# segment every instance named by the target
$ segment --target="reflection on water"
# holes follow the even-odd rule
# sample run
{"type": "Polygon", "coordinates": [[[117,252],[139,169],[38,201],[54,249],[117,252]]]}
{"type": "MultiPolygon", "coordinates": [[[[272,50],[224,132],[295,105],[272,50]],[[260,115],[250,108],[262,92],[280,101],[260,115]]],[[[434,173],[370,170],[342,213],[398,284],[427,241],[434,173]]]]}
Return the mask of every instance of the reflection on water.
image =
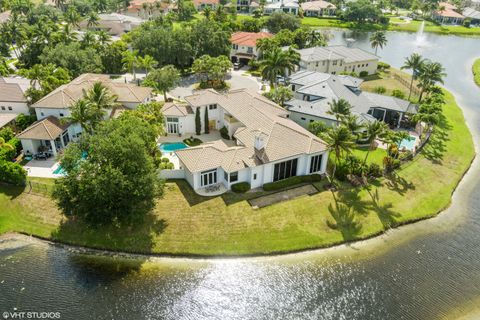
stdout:
{"type": "MultiPolygon", "coordinates": [[[[354,244],[341,248],[274,258],[204,261],[179,259],[130,260],[80,255],[58,247],[24,240],[0,240],[0,312],[7,310],[60,311],[63,319],[424,319],[453,318],[468,313],[468,320],[477,317],[471,312],[480,300],[480,186],[476,178],[480,172],[477,166],[455,195],[453,207],[440,217],[396,230],[378,240],[354,244]]],[[[426,40],[431,46],[419,48],[423,55],[434,60],[443,62],[447,70],[446,86],[456,93],[458,102],[466,109],[466,116],[478,142],[480,92],[471,81],[470,63],[480,52],[480,39],[438,36],[426,34],[426,40]]],[[[388,33],[389,43],[379,54],[385,61],[398,68],[414,48],[415,34],[388,33]]],[[[344,43],[346,38],[356,38],[354,45],[371,51],[367,34],[333,31],[336,36],[332,43],[344,43]]]]}

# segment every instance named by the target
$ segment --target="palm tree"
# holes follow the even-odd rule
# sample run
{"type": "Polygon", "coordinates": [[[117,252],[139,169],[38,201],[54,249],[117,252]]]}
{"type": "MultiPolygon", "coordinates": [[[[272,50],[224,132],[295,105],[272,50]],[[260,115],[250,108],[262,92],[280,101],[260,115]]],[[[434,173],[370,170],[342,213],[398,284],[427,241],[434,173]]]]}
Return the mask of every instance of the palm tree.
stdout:
{"type": "Polygon", "coordinates": [[[95,45],[96,39],[94,33],[90,32],[92,31],[86,31],[88,32],[84,33],[83,38],[81,42],[83,47],[86,48],[92,46],[94,43],[95,45]]]}
{"type": "Polygon", "coordinates": [[[135,67],[137,66],[138,62],[138,50],[137,50],[132,51],[128,50],[123,52],[122,56],[122,61],[123,65],[126,69],[131,71],[133,75],[133,79],[136,80],[135,67]]]}
{"type": "Polygon", "coordinates": [[[325,141],[329,150],[335,152],[335,160],[334,167],[332,173],[332,179],[331,183],[333,183],[333,179],[335,178],[335,174],[337,166],[343,154],[348,154],[354,146],[353,138],[351,133],[349,129],[342,125],[331,129],[322,135],[323,140],[325,141]]]}
{"type": "Polygon", "coordinates": [[[351,112],[351,108],[352,108],[349,102],[342,98],[341,98],[337,100],[333,99],[331,103],[330,101],[328,104],[331,110],[327,111],[327,114],[334,115],[337,121],[340,121],[340,119],[350,114],[351,112]]]}
{"type": "Polygon", "coordinates": [[[70,7],[64,15],[64,18],[67,23],[67,25],[69,25],[75,28],[76,26],[78,29],[79,25],[79,24],[82,19],[81,15],[78,12],[74,7],[70,7]]]}
{"type": "Polygon", "coordinates": [[[210,7],[206,7],[203,11],[203,13],[206,19],[209,20],[210,20],[212,13],[212,9],[210,7]]]}
{"type": "Polygon", "coordinates": [[[92,88],[87,91],[83,91],[84,98],[93,108],[102,112],[106,109],[111,109],[117,105],[117,96],[112,94],[111,93],[108,88],[104,86],[101,82],[95,82],[92,88]]]}
{"type": "Polygon", "coordinates": [[[262,71],[262,79],[270,81],[270,87],[274,88],[278,76],[286,76],[288,71],[289,72],[294,70],[299,61],[299,57],[298,53],[291,49],[284,51],[277,47],[272,50],[265,52],[263,56],[263,59],[258,62],[262,71]]]}
{"type": "Polygon", "coordinates": [[[142,57],[138,57],[139,63],[145,70],[146,75],[148,75],[149,70],[150,71],[158,65],[158,63],[153,57],[149,55],[145,55],[142,59],[142,57]]]}
{"type": "Polygon", "coordinates": [[[101,119],[103,115],[97,111],[88,101],[84,99],[80,99],[71,106],[70,107],[70,116],[62,119],[62,122],[68,122],[78,124],[82,127],[83,130],[89,134],[93,134],[93,128],[101,119]]]}
{"type": "Polygon", "coordinates": [[[414,52],[411,56],[406,58],[404,64],[401,68],[401,69],[405,69],[412,70],[412,76],[410,84],[408,100],[410,100],[412,91],[413,83],[413,82],[416,78],[425,61],[420,54],[414,52]]]}
{"type": "Polygon", "coordinates": [[[375,31],[370,38],[371,47],[375,49],[375,55],[377,55],[377,53],[378,47],[382,48],[388,43],[385,32],[381,31],[375,31]]]}
{"type": "Polygon", "coordinates": [[[418,76],[419,82],[417,86],[421,89],[419,100],[421,103],[424,92],[428,91],[438,82],[444,84],[443,79],[446,75],[443,67],[440,63],[436,62],[431,62],[427,61],[421,66],[418,76]]]}
{"type": "Polygon", "coordinates": [[[105,30],[101,30],[97,32],[97,35],[99,43],[103,46],[109,42],[111,38],[111,37],[105,30]]]}
{"type": "Polygon", "coordinates": [[[351,131],[352,135],[358,138],[359,131],[363,128],[363,125],[359,123],[358,116],[353,114],[347,114],[342,118],[341,123],[351,131]]]}
{"type": "Polygon", "coordinates": [[[98,25],[99,17],[97,13],[93,11],[90,11],[87,17],[87,28],[92,28],[90,27],[96,26],[98,25]]]}
{"type": "Polygon", "coordinates": [[[369,148],[367,152],[364,160],[364,164],[366,164],[370,151],[374,149],[374,143],[377,138],[382,136],[384,133],[388,132],[388,127],[384,122],[376,121],[372,121],[374,122],[369,122],[366,126],[366,140],[367,140],[369,144],[369,148]]]}

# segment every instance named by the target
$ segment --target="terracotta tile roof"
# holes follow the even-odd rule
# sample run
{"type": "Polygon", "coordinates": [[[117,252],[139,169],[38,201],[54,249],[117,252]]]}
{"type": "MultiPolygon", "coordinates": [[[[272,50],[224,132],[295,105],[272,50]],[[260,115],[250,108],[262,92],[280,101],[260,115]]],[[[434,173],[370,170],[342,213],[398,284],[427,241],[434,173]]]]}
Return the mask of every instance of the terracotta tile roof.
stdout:
{"type": "Polygon", "coordinates": [[[224,145],[214,144],[203,145],[195,148],[189,148],[177,151],[176,154],[189,171],[196,172],[221,167],[228,172],[236,171],[242,168],[255,166],[259,164],[278,160],[303,154],[309,154],[321,152],[326,150],[326,146],[323,141],[296,123],[286,118],[289,112],[257,93],[242,89],[240,90],[233,90],[226,94],[221,94],[211,90],[202,91],[185,98],[192,106],[197,107],[212,104],[218,104],[230,115],[243,125],[233,133],[239,146],[229,148],[224,145]],[[265,145],[261,150],[255,150],[254,143],[256,136],[264,136],[265,145]]]}
{"type": "Polygon", "coordinates": [[[273,35],[267,32],[260,32],[256,33],[252,32],[236,32],[232,34],[230,41],[234,44],[247,46],[252,47],[256,46],[256,44],[257,40],[265,38],[269,38],[273,36],[273,35]]]}
{"type": "Polygon", "coordinates": [[[316,0],[318,1],[314,1],[304,2],[301,4],[301,6],[303,10],[310,10],[315,11],[323,9],[336,9],[336,6],[329,2],[321,0],[316,0]]]}
{"type": "Polygon", "coordinates": [[[463,15],[455,11],[456,9],[457,11],[457,7],[449,3],[445,2],[441,2],[437,5],[442,8],[443,6],[444,10],[439,10],[435,12],[436,15],[444,17],[455,18],[465,18],[463,15]]]}
{"type": "Polygon", "coordinates": [[[45,140],[54,140],[64,132],[69,126],[69,124],[62,124],[58,119],[53,116],[48,117],[34,123],[17,136],[17,138],[22,139],[45,140]]]}
{"type": "Polygon", "coordinates": [[[119,98],[116,100],[120,103],[142,103],[146,98],[150,97],[152,90],[151,88],[141,87],[131,84],[112,82],[108,75],[98,74],[83,74],[69,83],[61,86],[50,93],[31,106],[34,108],[45,108],[62,109],[67,108],[84,96],[84,92],[90,89],[96,82],[100,82],[119,98]]]}

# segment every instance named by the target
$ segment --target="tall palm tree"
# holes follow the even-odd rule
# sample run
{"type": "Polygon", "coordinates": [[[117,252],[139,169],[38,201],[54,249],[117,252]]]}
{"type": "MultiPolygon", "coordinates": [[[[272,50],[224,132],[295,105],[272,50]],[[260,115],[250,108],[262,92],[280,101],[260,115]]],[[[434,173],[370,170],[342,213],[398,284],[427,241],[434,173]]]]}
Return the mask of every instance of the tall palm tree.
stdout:
{"type": "Polygon", "coordinates": [[[351,112],[351,108],[352,108],[349,102],[342,98],[341,98],[337,100],[333,99],[331,103],[330,101],[328,104],[330,108],[331,109],[326,112],[329,113],[327,114],[334,115],[337,121],[350,114],[351,112]]]}
{"type": "Polygon", "coordinates": [[[145,70],[146,75],[148,75],[148,72],[155,68],[158,64],[158,63],[153,57],[149,55],[145,55],[142,59],[142,57],[138,57],[139,63],[145,70]]]}
{"type": "Polygon", "coordinates": [[[98,25],[99,17],[97,13],[91,10],[87,16],[87,28],[91,28],[98,25]]]}
{"type": "Polygon", "coordinates": [[[412,91],[413,83],[417,76],[425,61],[421,55],[417,53],[413,53],[411,56],[406,58],[404,64],[401,68],[401,69],[405,69],[412,70],[412,76],[410,84],[408,100],[410,100],[412,91]]]}
{"type": "Polygon", "coordinates": [[[329,150],[334,152],[335,158],[334,167],[332,173],[332,183],[335,176],[336,168],[343,154],[349,154],[354,145],[353,137],[349,129],[342,125],[332,128],[322,135],[323,140],[325,141],[329,150]]]}
{"type": "Polygon", "coordinates": [[[101,30],[97,32],[97,35],[99,43],[103,46],[109,42],[111,38],[111,37],[105,30],[101,30]]]}
{"type": "Polygon", "coordinates": [[[274,88],[277,81],[277,76],[286,76],[288,72],[295,70],[295,66],[299,63],[299,57],[298,53],[293,50],[284,51],[277,47],[273,49],[263,53],[263,59],[258,62],[262,71],[262,78],[269,81],[271,88],[274,88]]]}
{"type": "Polygon", "coordinates": [[[117,101],[118,97],[115,95],[111,94],[110,90],[106,87],[100,82],[96,82],[88,91],[83,92],[85,100],[93,107],[97,110],[100,110],[103,114],[103,111],[107,109],[111,109],[117,105],[117,101]]]}
{"type": "Polygon", "coordinates": [[[387,44],[388,40],[387,40],[385,32],[381,31],[375,31],[370,38],[371,47],[375,49],[375,55],[377,55],[377,53],[378,47],[382,48],[387,44]]]}
{"type": "Polygon", "coordinates": [[[372,121],[374,122],[369,122],[366,126],[366,141],[367,139],[369,146],[369,150],[368,148],[364,161],[364,165],[366,162],[370,152],[374,147],[374,143],[377,138],[383,136],[389,130],[387,125],[383,122],[379,121],[372,121]]]}
{"type": "Polygon", "coordinates": [[[138,64],[138,50],[134,50],[134,51],[127,50],[122,53],[122,62],[124,66],[127,70],[131,71],[133,75],[133,79],[136,80],[136,78],[135,69],[138,64]]]}
{"type": "Polygon", "coordinates": [[[74,7],[70,7],[64,15],[64,18],[67,23],[67,25],[78,28],[80,23],[82,19],[81,15],[78,12],[74,7]]]}
{"type": "Polygon", "coordinates": [[[341,123],[351,131],[352,135],[358,138],[359,131],[363,128],[363,125],[359,123],[358,116],[353,114],[347,114],[342,118],[341,123]]]}
{"type": "Polygon", "coordinates": [[[203,13],[206,19],[209,20],[210,20],[210,19],[212,15],[212,9],[210,7],[206,7],[203,11],[203,13]]]}
{"type": "Polygon", "coordinates": [[[62,119],[62,122],[68,122],[80,125],[85,132],[92,134],[93,132],[93,128],[101,119],[101,115],[88,101],[84,99],[80,99],[71,106],[70,107],[70,116],[62,119]]]}
{"type": "Polygon", "coordinates": [[[437,82],[444,84],[443,79],[446,75],[443,67],[440,63],[427,61],[421,66],[418,76],[419,82],[417,86],[421,89],[419,100],[421,103],[424,92],[428,92],[437,82]]]}

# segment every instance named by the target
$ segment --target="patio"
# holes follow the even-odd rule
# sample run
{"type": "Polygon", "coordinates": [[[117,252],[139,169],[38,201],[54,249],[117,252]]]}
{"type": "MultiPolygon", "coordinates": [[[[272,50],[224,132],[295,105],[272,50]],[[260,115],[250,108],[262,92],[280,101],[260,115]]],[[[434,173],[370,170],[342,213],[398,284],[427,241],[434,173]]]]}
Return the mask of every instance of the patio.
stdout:
{"type": "Polygon", "coordinates": [[[219,183],[217,184],[208,186],[195,190],[196,193],[201,196],[210,197],[221,195],[227,192],[229,190],[222,184],[224,183],[219,183]]]}
{"type": "Polygon", "coordinates": [[[27,171],[27,175],[31,177],[56,178],[62,175],[52,173],[57,169],[59,164],[56,160],[52,159],[46,160],[32,160],[27,163],[23,168],[27,171]]]}

